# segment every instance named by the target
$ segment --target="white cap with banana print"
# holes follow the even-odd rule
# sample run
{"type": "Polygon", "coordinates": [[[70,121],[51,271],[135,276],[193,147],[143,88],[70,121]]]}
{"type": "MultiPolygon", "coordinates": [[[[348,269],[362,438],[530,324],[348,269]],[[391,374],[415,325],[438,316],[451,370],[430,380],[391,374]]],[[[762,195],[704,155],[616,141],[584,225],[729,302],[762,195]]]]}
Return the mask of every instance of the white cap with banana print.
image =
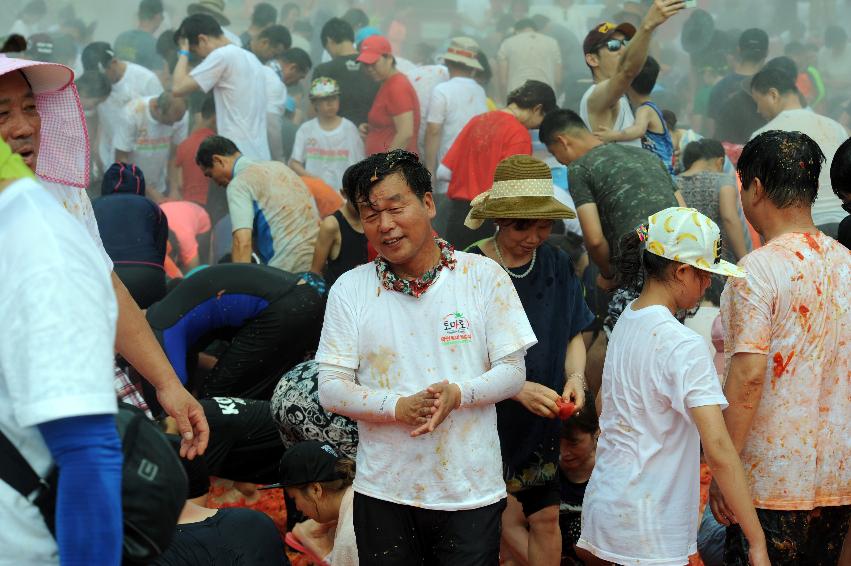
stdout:
{"type": "Polygon", "coordinates": [[[730,277],[745,277],[745,270],[731,263],[720,259],[721,247],[721,236],[719,227],[711,219],[692,208],[671,207],[652,215],[648,219],[646,235],[639,232],[639,236],[645,238],[646,249],[653,254],[675,261],[687,264],[702,270],[730,277]]]}

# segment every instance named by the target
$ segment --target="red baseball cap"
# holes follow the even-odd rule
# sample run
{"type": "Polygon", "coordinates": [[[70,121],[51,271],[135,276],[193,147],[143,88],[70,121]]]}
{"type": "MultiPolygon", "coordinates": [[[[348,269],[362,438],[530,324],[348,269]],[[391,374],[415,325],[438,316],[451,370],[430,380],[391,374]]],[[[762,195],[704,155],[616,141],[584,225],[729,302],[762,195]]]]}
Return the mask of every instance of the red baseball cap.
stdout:
{"type": "Polygon", "coordinates": [[[603,22],[590,31],[587,35],[583,43],[583,50],[585,54],[591,53],[603,43],[608,40],[616,33],[621,32],[628,40],[632,39],[636,32],[636,28],[631,23],[623,23],[616,25],[610,22],[603,22]]]}
{"type": "Polygon", "coordinates": [[[392,55],[392,47],[389,41],[384,36],[374,35],[363,40],[359,46],[360,53],[356,60],[369,65],[375,64],[383,55],[392,55]]]}

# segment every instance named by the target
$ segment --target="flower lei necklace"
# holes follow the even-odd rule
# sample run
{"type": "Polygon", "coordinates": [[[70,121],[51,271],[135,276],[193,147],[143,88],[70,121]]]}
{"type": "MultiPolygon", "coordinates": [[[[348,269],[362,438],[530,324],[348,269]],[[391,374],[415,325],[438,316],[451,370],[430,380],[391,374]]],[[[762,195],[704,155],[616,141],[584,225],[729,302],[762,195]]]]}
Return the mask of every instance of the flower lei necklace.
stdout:
{"type": "Polygon", "coordinates": [[[452,245],[440,238],[434,238],[440,250],[440,260],[435,266],[421,276],[413,279],[402,278],[394,273],[388,261],[380,255],[375,258],[376,273],[382,285],[386,290],[395,291],[418,298],[436,281],[441,270],[445,267],[453,271],[457,263],[452,245]]]}

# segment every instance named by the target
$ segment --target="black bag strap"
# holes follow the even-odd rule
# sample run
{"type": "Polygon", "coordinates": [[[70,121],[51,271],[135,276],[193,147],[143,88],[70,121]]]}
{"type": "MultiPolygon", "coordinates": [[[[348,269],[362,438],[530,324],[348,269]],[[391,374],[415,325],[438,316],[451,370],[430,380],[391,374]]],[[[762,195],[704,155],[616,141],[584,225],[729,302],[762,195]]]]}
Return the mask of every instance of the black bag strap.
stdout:
{"type": "Polygon", "coordinates": [[[2,455],[2,465],[0,465],[0,479],[17,491],[24,497],[29,500],[33,493],[38,492],[32,502],[40,511],[51,533],[55,535],[55,491],[58,475],[58,469],[54,466],[47,478],[41,478],[5,434],[0,429],[0,455],[2,455]]]}

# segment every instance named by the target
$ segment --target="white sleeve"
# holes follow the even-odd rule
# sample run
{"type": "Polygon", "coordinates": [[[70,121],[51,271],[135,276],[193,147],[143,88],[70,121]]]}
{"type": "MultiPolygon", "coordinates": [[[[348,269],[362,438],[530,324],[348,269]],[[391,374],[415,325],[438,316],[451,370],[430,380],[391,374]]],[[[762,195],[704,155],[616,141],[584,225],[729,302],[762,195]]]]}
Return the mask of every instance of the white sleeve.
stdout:
{"type": "Polygon", "coordinates": [[[682,342],[675,347],[663,367],[667,368],[658,375],[665,375],[665,382],[659,384],[660,391],[669,401],[674,410],[684,415],[692,408],[710,405],[719,405],[723,410],[728,404],[722,390],[720,381],[711,356],[704,340],[699,335],[682,342]]]}
{"type": "Polygon", "coordinates": [[[350,149],[351,152],[349,162],[350,165],[361,161],[365,158],[365,151],[364,142],[360,135],[359,131],[355,125],[350,121],[345,118],[347,125],[350,149]]]}
{"type": "Polygon", "coordinates": [[[477,286],[480,291],[479,301],[485,314],[485,329],[488,354],[491,361],[498,360],[519,351],[523,352],[538,342],[527,317],[514,285],[505,270],[492,260],[482,257],[477,267],[477,286]]]}
{"type": "MultiPolygon", "coordinates": [[[[135,149],[137,135],[137,127],[134,109],[137,101],[133,101],[121,109],[114,118],[116,122],[112,143],[116,151],[131,152],[135,149]]],[[[115,160],[114,154],[111,159],[115,160]]]]}
{"type": "Polygon", "coordinates": [[[522,389],[526,379],[525,356],[525,348],[494,361],[491,369],[476,378],[463,382],[457,383],[462,392],[461,408],[488,405],[510,398],[518,394],[522,389]]]}
{"type": "Polygon", "coordinates": [[[197,66],[190,71],[190,75],[197,83],[203,92],[209,92],[218,82],[228,66],[228,63],[224,55],[225,48],[220,47],[214,50],[197,66]]]}
{"type": "Polygon", "coordinates": [[[395,405],[402,396],[385,390],[376,390],[359,385],[356,380],[355,370],[330,364],[319,363],[319,371],[318,386],[320,403],[327,411],[346,416],[357,421],[382,422],[395,422],[395,405]]]}
{"type": "Polygon", "coordinates": [[[291,153],[291,159],[299,162],[305,165],[305,127],[307,126],[307,122],[299,127],[295,135],[293,147],[291,153]]]}
{"type": "Polygon", "coordinates": [[[441,88],[437,87],[432,93],[430,101],[427,122],[430,123],[444,124],[446,120],[448,107],[446,96],[441,88]]]}
{"type": "Polygon", "coordinates": [[[287,95],[287,91],[286,87],[271,68],[263,66],[263,71],[266,87],[265,89],[267,100],[266,110],[267,114],[272,114],[282,116],[285,114],[285,107],[287,95]]]}

